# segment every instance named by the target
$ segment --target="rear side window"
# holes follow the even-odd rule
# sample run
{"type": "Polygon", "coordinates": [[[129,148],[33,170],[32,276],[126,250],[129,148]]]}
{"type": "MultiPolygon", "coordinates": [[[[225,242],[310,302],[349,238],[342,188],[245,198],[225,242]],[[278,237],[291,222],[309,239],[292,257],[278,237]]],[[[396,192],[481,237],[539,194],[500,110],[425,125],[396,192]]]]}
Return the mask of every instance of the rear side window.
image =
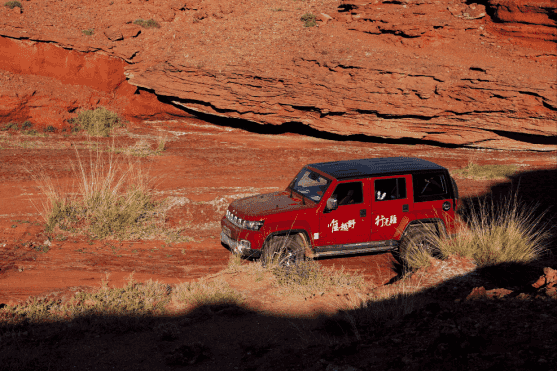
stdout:
{"type": "Polygon", "coordinates": [[[363,202],[363,191],[362,182],[353,182],[349,183],[343,183],[338,185],[335,190],[333,194],[338,200],[338,206],[353,204],[358,204],[363,202]]]}
{"type": "Polygon", "coordinates": [[[415,202],[439,200],[450,198],[448,188],[447,178],[445,174],[435,173],[428,174],[413,174],[413,189],[415,202]]]}
{"type": "Polygon", "coordinates": [[[384,201],[400,199],[404,199],[407,197],[406,190],[406,185],[405,178],[394,178],[390,179],[380,179],[374,181],[374,196],[376,201],[384,201]]]}

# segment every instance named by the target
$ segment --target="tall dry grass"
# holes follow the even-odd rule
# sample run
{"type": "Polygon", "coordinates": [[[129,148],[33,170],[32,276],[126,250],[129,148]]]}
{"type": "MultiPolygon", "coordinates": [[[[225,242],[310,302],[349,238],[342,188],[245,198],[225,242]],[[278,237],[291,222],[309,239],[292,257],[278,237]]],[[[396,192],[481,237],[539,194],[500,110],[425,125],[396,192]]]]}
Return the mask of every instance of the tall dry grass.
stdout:
{"type": "Polygon", "coordinates": [[[154,198],[153,182],[139,160],[126,156],[117,156],[111,151],[105,152],[101,150],[89,151],[85,159],[76,148],[76,161],[70,164],[77,182],[68,188],[60,185],[44,172],[39,172],[36,180],[46,199],[39,209],[46,223],[46,232],[53,232],[57,229],[64,232],[87,234],[90,238],[100,239],[110,237],[121,239],[132,238],[149,238],[162,233],[164,226],[164,217],[165,203],[154,198]]]}
{"type": "Polygon", "coordinates": [[[453,171],[453,175],[466,178],[475,179],[493,179],[504,178],[513,175],[518,169],[517,165],[513,164],[491,164],[481,165],[470,162],[465,168],[453,171]]]}
{"type": "Polygon", "coordinates": [[[468,211],[465,216],[466,226],[455,239],[439,238],[437,243],[442,257],[446,257],[455,254],[473,259],[480,266],[494,265],[501,263],[527,263],[538,259],[545,250],[545,241],[547,237],[542,224],[544,215],[535,215],[535,208],[523,203],[514,195],[497,201],[491,200],[474,200],[465,205],[468,211]]]}
{"type": "Polygon", "coordinates": [[[426,232],[426,237],[433,247],[433,251],[427,251],[421,246],[411,243],[405,251],[401,253],[401,258],[407,268],[413,270],[429,266],[433,258],[445,259],[452,255],[467,257],[475,261],[478,266],[485,266],[503,263],[527,263],[537,260],[546,250],[545,244],[548,237],[544,230],[543,215],[535,215],[536,207],[524,204],[515,196],[508,196],[496,201],[492,199],[477,199],[467,202],[464,206],[463,227],[455,237],[451,238],[443,233],[439,234],[431,230],[426,232]]]}

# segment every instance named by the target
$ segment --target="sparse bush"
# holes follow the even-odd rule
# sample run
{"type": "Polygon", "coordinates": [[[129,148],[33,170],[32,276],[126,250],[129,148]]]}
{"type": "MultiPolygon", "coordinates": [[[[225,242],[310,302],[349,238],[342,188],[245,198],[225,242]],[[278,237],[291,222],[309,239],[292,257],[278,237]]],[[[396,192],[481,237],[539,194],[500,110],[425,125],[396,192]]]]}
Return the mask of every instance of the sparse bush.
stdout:
{"type": "Polygon", "coordinates": [[[18,1],[9,1],[4,4],[4,5],[9,8],[12,9],[16,7],[23,8],[22,4],[18,1]]]}
{"type": "Polygon", "coordinates": [[[50,126],[45,127],[44,131],[48,133],[52,133],[55,132],[55,128],[53,126],[49,125],[50,126]]]}
{"type": "Polygon", "coordinates": [[[167,139],[166,136],[159,136],[157,143],[157,148],[155,152],[159,155],[163,153],[165,149],[167,139]]]}
{"type": "Polygon", "coordinates": [[[77,118],[71,122],[74,124],[80,129],[86,130],[91,136],[102,136],[107,137],[113,128],[121,126],[120,120],[117,114],[102,107],[100,107],[93,110],[87,110],[79,113],[77,118]]]}
{"type": "Polygon", "coordinates": [[[304,27],[312,27],[316,26],[316,16],[311,13],[306,13],[300,18],[304,23],[304,27]]]}
{"type": "Polygon", "coordinates": [[[26,130],[32,127],[34,125],[29,121],[25,121],[22,125],[22,130],[26,130]]]}
{"type": "Polygon", "coordinates": [[[489,165],[481,165],[470,163],[463,169],[457,170],[453,172],[454,175],[466,178],[477,179],[491,179],[504,178],[514,174],[517,170],[517,166],[513,164],[499,165],[495,164],[489,165]]]}
{"type": "Polygon", "coordinates": [[[152,19],[148,20],[138,19],[134,21],[134,25],[135,24],[145,28],[160,28],[160,25],[154,20],[152,19]]]}
{"type": "Polygon", "coordinates": [[[84,35],[88,36],[92,36],[94,33],[94,29],[90,28],[92,29],[85,29],[81,31],[84,35]]]}
{"type": "Polygon", "coordinates": [[[19,125],[16,123],[9,122],[11,123],[6,123],[2,129],[2,131],[15,130],[19,130],[19,125]]]}

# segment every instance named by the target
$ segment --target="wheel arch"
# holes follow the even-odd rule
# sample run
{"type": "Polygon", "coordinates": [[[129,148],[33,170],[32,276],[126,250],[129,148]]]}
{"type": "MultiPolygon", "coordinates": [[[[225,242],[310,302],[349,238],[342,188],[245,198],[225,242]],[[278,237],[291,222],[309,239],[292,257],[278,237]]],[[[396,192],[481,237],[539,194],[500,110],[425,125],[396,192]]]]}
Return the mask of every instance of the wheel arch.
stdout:
{"type": "Polygon", "coordinates": [[[290,236],[301,235],[305,245],[304,248],[306,257],[313,257],[314,254],[311,248],[310,240],[308,232],[304,229],[290,229],[288,230],[274,231],[266,236],[262,245],[263,249],[269,241],[274,237],[286,236],[290,236]]]}
{"type": "Polygon", "coordinates": [[[438,235],[438,236],[447,234],[446,226],[441,218],[427,218],[423,219],[414,220],[408,223],[401,235],[401,239],[412,230],[423,229],[428,231],[432,231],[438,235]]]}

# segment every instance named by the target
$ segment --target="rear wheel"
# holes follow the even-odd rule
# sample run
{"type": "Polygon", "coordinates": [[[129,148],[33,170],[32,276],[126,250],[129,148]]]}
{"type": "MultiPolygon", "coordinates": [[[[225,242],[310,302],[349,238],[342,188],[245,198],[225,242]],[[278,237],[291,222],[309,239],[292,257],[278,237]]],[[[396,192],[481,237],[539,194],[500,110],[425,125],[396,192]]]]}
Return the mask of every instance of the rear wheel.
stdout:
{"type": "Polygon", "coordinates": [[[304,238],[299,234],[295,235],[283,236],[274,236],[264,245],[263,249],[262,260],[264,264],[275,264],[283,266],[292,266],[297,264],[304,260],[305,256],[304,249],[304,238]]]}

